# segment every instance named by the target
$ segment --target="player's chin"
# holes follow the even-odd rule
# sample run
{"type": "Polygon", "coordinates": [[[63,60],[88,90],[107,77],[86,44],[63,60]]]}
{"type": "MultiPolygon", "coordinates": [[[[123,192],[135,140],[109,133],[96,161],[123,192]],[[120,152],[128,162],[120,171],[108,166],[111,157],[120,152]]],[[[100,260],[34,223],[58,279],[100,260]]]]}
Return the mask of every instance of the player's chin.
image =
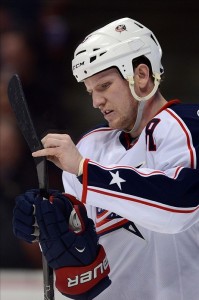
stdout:
{"type": "Polygon", "coordinates": [[[105,120],[107,121],[110,128],[113,129],[117,129],[115,122],[109,120],[105,120]]]}
{"type": "Polygon", "coordinates": [[[108,122],[110,128],[112,129],[123,130],[122,126],[120,126],[122,125],[117,123],[117,122],[108,122]]]}
{"type": "Polygon", "coordinates": [[[124,123],[122,119],[119,117],[115,115],[113,119],[113,117],[109,117],[105,118],[108,123],[110,128],[112,129],[123,130],[124,126],[125,127],[123,123],[124,123]]]}

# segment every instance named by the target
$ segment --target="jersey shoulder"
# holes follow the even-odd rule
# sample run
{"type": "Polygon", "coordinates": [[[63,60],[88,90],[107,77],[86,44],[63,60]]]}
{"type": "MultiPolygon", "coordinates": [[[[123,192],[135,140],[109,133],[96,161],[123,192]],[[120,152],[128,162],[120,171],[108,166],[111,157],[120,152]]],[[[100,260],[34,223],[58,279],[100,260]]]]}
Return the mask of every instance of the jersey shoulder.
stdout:
{"type": "Polygon", "coordinates": [[[195,126],[199,131],[199,104],[186,104],[178,102],[178,103],[171,101],[164,107],[163,108],[154,118],[158,118],[165,122],[165,124],[170,125],[168,124],[182,123],[180,122],[185,123],[185,124],[189,130],[192,130],[195,126]]]}
{"type": "Polygon", "coordinates": [[[194,119],[198,121],[199,119],[199,104],[194,104],[182,103],[178,103],[180,104],[175,104],[170,106],[169,109],[173,111],[177,114],[184,120],[189,119],[194,119]]]}
{"type": "Polygon", "coordinates": [[[155,137],[159,136],[162,141],[166,135],[168,143],[173,143],[173,140],[177,142],[180,138],[184,139],[184,144],[187,144],[189,149],[191,149],[197,159],[197,164],[198,166],[199,148],[199,104],[188,104],[176,103],[162,110],[155,118],[159,119],[159,125],[155,128],[154,133],[155,137]],[[161,133],[164,133],[164,135],[161,137],[161,133]]]}
{"type": "Polygon", "coordinates": [[[104,141],[112,139],[113,137],[114,136],[119,133],[119,130],[111,129],[106,122],[105,124],[100,124],[86,132],[81,136],[77,144],[78,145],[79,145],[91,142],[92,143],[96,142],[94,143],[100,142],[101,144],[103,140],[104,141]]]}
{"type": "Polygon", "coordinates": [[[167,109],[172,115],[174,119],[182,120],[191,133],[195,136],[195,135],[199,136],[199,104],[180,104],[173,105],[167,109]]]}

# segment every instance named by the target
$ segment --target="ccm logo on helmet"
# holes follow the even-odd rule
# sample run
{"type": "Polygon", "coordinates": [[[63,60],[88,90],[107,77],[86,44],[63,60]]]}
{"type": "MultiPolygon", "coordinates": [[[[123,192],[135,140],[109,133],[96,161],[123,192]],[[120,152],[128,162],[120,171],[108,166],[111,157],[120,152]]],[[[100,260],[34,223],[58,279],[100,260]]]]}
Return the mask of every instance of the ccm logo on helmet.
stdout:
{"type": "Polygon", "coordinates": [[[95,279],[105,272],[108,267],[109,266],[107,257],[105,257],[103,261],[92,270],[89,271],[76,276],[74,277],[76,278],[67,278],[68,280],[68,288],[79,285],[79,284],[83,284],[87,282],[91,281],[94,279],[95,279]]]}
{"type": "Polygon", "coordinates": [[[84,65],[85,62],[83,62],[85,61],[81,62],[73,66],[73,70],[78,68],[84,65]]]}

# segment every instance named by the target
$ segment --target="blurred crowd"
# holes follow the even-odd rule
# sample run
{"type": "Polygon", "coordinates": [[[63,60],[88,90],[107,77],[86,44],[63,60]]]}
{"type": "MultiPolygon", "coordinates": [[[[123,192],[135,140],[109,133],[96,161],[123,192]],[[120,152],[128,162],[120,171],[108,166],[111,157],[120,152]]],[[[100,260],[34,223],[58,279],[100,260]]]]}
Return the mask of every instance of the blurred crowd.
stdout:
{"type": "MultiPolygon", "coordinates": [[[[38,186],[36,170],[31,154],[17,126],[16,121],[8,100],[7,91],[8,83],[12,75],[16,73],[20,76],[22,83],[25,95],[38,134],[41,138],[48,130],[53,130],[57,131],[67,127],[67,118],[63,112],[62,101],[67,74],[65,70],[67,63],[63,66],[65,59],[70,32],[66,20],[62,17],[62,13],[67,9],[68,1],[45,1],[33,0],[25,1],[20,0],[16,1],[1,1],[0,8],[0,268],[41,268],[41,257],[38,245],[29,245],[15,238],[12,232],[12,213],[14,205],[15,197],[26,190],[38,186]]],[[[52,165],[48,163],[49,181],[49,186],[56,189],[63,190],[61,179],[61,171],[52,165]]]]}
{"type": "MultiPolygon", "coordinates": [[[[42,268],[41,256],[38,244],[30,245],[17,239],[14,235],[12,229],[12,219],[16,196],[29,189],[38,187],[38,183],[35,165],[29,149],[19,130],[14,114],[9,103],[7,92],[8,84],[13,74],[18,74],[21,80],[26,100],[37,132],[41,139],[48,132],[57,132],[70,134],[76,143],[83,132],[90,128],[91,123],[95,124],[99,117],[99,112],[92,114],[91,118],[84,117],[92,107],[92,101],[80,102],[76,87],[76,82],[72,75],[71,62],[75,47],[79,41],[74,28],[72,34],[67,17],[68,10],[70,10],[71,0],[1,0],[0,5],[0,268],[42,268]],[[75,82],[75,88],[72,87],[75,82]]],[[[52,164],[48,163],[49,188],[63,190],[61,171],[52,164]]],[[[77,29],[77,24],[73,23],[77,29]]]]}

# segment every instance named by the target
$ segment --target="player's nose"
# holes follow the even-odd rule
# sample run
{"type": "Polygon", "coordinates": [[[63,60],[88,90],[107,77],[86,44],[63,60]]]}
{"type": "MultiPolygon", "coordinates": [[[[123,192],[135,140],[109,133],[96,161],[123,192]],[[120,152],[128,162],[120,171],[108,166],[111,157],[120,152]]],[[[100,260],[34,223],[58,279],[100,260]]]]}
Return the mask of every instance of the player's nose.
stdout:
{"type": "Polygon", "coordinates": [[[92,97],[93,102],[93,106],[94,108],[98,108],[103,105],[105,104],[106,99],[101,95],[99,93],[93,92],[92,97]]]}

